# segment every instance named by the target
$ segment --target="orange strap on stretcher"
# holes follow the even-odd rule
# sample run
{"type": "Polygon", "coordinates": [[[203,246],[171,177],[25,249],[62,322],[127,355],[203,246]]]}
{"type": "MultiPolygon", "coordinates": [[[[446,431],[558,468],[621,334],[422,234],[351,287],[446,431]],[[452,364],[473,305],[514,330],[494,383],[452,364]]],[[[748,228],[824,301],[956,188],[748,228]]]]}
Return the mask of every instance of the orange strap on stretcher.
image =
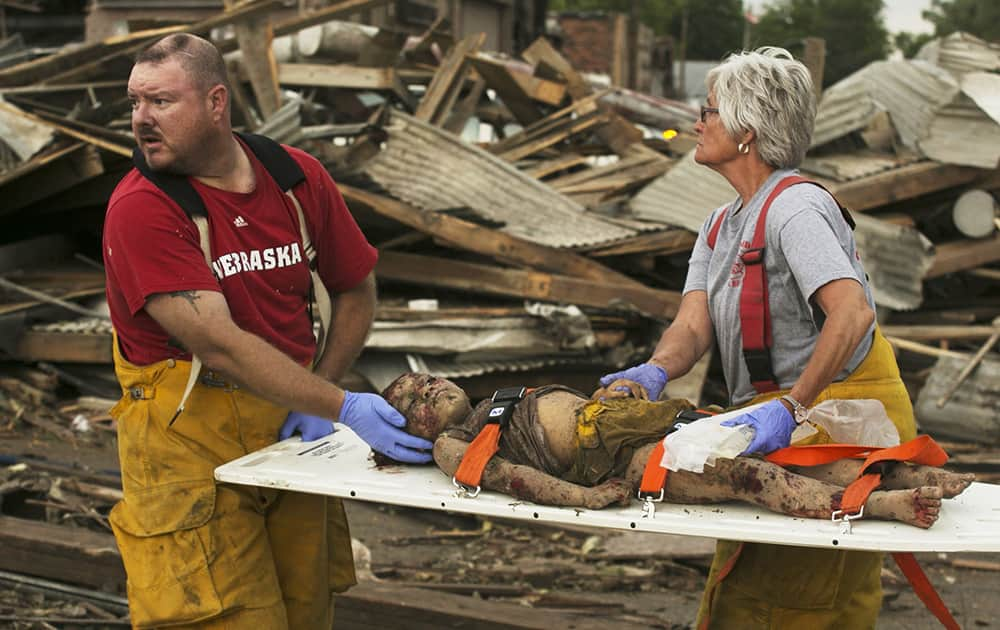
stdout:
{"type": "MultiPolygon", "coordinates": [[[[849,457],[866,457],[858,477],[845,490],[839,511],[847,517],[852,515],[859,516],[865,503],[873,490],[879,486],[885,469],[878,464],[903,461],[932,466],[941,466],[949,459],[944,450],[929,436],[924,435],[894,447],[882,448],[855,445],[835,444],[792,447],[777,450],[766,456],[767,460],[780,465],[814,466],[829,463],[849,457]]],[[[922,570],[912,552],[896,552],[891,554],[919,598],[944,627],[950,630],[960,630],[959,625],[922,570]]],[[[708,588],[710,602],[714,597],[717,587],[732,570],[743,548],[742,543],[718,573],[708,588]]],[[[707,615],[699,627],[708,628],[709,620],[707,615]]]]}
{"type": "Polygon", "coordinates": [[[453,478],[453,484],[470,497],[475,497],[479,493],[483,471],[491,458],[498,451],[500,436],[508,423],[518,402],[530,391],[524,387],[515,387],[496,390],[492,396],[486,424],[467,448],[453,478]]]}
{"type": "MultiPolygon", "coordinates": [[[[647,460],[637,495],[638,500],[644,501],[642,517],[647,518],[654,516],[653,503],[663,501],[668,470],[661,465],[665,452],[665,442],[662,438],[654,448],[647,460]]],[[[684,425],[678,421],[691,422],[714,414],[710,412],[698,409],[679,412],[676,421],[671,431],[684,425]]]]}

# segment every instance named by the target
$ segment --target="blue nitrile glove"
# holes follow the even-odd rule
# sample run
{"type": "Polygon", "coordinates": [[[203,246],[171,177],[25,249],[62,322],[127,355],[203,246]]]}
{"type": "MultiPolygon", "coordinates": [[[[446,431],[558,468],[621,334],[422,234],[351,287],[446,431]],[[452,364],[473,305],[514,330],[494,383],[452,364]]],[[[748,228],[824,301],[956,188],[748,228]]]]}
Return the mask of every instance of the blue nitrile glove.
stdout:
{"type": "Polygon", "coordinates": [[[400,462],[409,463],[426,463],[431,461],[433,444],[426,440],[409,434],[401,429],[407,424],[405,418],[379,395],[368,393],[355,393],[345,390],[345,398],[341,409],[339,421],[348,426],[376,451],[400,462]]]}
{"type": "Polygon", "coordinates": [[[745,455],[755,453],[766,454],[778,449],[789,446],[792,434],[797,425],[791,412],[784,406],[780,400],[772,400],[751,411],[721,423],[721,426],[731,427],[741,425],[751,426],[755,431],[755,435],[749,446],[740,454],[745,455]]]}
{"type": "MultiPolygon", "coordinates": [[[[601,377],[599,381],[602,387],[606,387],[618,379],[630,380],[641,385],[645,388],[650,400],[655,401],[659,399],[660,395],[668,380],[668,375],[663,367],[650,363],[644,363],[639,365],[601,377]]],[[[618,390],[624,390],[624,387],[619,387],[618,390]]]]}
{"type": "Polygon", "coordinates": [[[279,440],[285,440],[297,432],[301,434],[302,441],[307,442],[314,441],[335,432],[334,423],[328,419],[293,411],[289,413],[279,432],[279,440]]]}

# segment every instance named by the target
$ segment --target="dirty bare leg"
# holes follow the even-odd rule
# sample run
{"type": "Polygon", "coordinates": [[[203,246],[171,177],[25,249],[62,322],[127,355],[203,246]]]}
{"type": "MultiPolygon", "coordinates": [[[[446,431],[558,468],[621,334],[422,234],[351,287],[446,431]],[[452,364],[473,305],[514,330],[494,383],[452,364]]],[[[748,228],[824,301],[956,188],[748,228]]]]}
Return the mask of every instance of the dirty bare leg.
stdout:
{"type": "MultiPolygon", "coordinates": [[[[887,490],[911,489],[926,486],[938,486],[942,488],[944,498],[951,498],[961,493],[974,481],[975,477],[972,473],[957,473],[934,467],[908,464],[901,462],[896,464],[884,478],[880,487],[887,490]]],[[[847,486],[856,478],[861,468],[862,460],[850,459],[817,466],[803,467],[794,466],[788,468],[798,474],[837,485],[847,486]]]]}
{"type": "MultiPolygon", "coordinates": [[[[760,459],[739,457],[731,460],[719,458],[715,467],[706,467],[702,474],[679,471],[667,476],[666,498],[672,502],[685,503],[700,503],[733,500],[745,501],[782,514],[810,518],[829,518],[834,510],[839,509],[844,487],[800,475],[760,459]]],[[[874,518],[896,520],[924,528],[929,527],[936,521],[939,513],[943,491],[937,487],[921,487],[907,490],[875,491],[867,502],[865,515],[874,518]]]]}
{"type": "Polygon", "coordinates": [[[918,465],[896,465],[890,473],[883,478],[882,487],[889,490],[913,488],[924,486],[936,486],[941,488],[943,492],[943,498],[951,498],[963,492],[975,479],[975,475],[971,473],[957,473],[940,468],[918,465]]]}

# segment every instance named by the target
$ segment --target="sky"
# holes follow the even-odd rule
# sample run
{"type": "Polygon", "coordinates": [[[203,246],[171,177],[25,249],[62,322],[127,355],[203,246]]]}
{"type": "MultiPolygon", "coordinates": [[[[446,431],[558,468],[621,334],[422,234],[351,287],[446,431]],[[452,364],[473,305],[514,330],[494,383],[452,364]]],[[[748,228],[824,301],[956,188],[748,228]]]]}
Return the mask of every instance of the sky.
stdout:
{"type": "MultiPolygon", "coordinates": [[[[917,33],[922,32],[930,32],[934,29],[932,24],[922,19],[921,12],[930,7],[930,0],[884,0],[885,8],[884,14],[886,22],[886,28],[891,33],[906,31],[917,33]]],[[[753,7],[754,11],[759,14],[767,3],[767,0],[745,0],[744,5],[753,7]]]]}

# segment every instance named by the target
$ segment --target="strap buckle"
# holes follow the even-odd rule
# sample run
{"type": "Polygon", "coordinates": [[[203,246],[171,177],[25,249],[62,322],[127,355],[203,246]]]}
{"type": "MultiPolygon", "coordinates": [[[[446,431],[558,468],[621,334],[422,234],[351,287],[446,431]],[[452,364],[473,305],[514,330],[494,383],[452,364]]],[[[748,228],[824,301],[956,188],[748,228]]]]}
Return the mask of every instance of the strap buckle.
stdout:
{"type": "Polygon", "coordinates": [[[476,498],[482,489],[479,485],[473,488],[458,481],[453,475],[452,482],[457,489],[453,495],[454,498],[476,498]]]}
{"type": "Polygon", "coordinates": [[[655,517],[655,503],[663,502],[665,494],[665,490],[661,488],[658,495],[651,492],[644,492],[641,490],[637,492],[637,498],[642,501],[643,501],[641,518],[649,518],[651,519],[655,517]]]}
{"type": "Polygon", "coordinates": [[[770,349],[765,347],[760,349],[743,349],[743,357],[749,373],[751,382],[755,383],[763,381],[777,382],[772,370],[772,363],[770,349]]]}
{"type": "Polygon", "coordinates": [[[836,510],[831,514],[831,521],[840,523],[840,530],[841,534],[848,535],[852,533],[852,521],[862,518],[864,510],[864,505],[862,505],[856,514],[848,514],[843,510],[836,510]]]}

